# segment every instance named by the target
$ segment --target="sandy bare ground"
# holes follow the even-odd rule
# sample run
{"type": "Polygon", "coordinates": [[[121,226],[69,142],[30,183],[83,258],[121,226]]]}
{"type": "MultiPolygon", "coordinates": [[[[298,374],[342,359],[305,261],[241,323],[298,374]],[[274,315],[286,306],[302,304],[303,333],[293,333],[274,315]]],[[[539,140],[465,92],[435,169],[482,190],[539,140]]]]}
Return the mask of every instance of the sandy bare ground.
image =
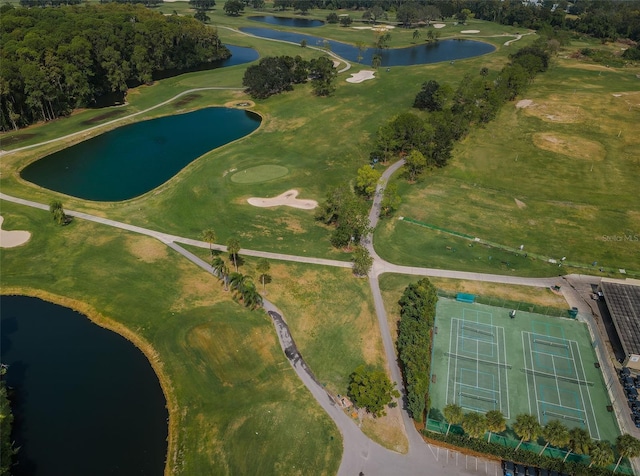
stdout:
{"type": "Polygon", "coordinates": [[[471,34],[480,33],[480,30],[464,30],[460,32],[463,34],[471,34]]]}
{"type": "Polygon", "coordinates": [[[347,82],[354,83],[360,83],[367,80],[375,79],[375,71],[369,70],[363,70],[357,73],[351,73],[351,77],[346,79],[347,82]]]}
{"type": "Polygon", "coordinates": [[[436,29],[440,29],[445,27],[447,25],[443,23],[435,23],[431,25],[436,29]]]}
{"type": "Polygon", "coordinates": [[[360,30],[365,30],[384,31],[396,28],[392,25],[377,25],[375,26],[360,26],[352,27],[353,29],[360,30]]]}
{"type": "Polygon", "coordinates": [[[273,198],[268,198],[252,197],[247,200],[249,204],[259,207],[289,206],[296,208],[310,210],[316,208],[318,205],[317,201],[313,200],[304,200],[296,198],[299,192],[293,188],[273,198]]]}
{"type": "Polygon", "coordinates": [[[27,231],[9,231],[1,229],[4,217],[0,216],[0,248],[11,248],[19,246],[25,243],[30,239],[31,233],[27,231]]]}
{"type": "Polygon", "coordinates": [[[525,108],[531,106],[533,103],[533,101],[528,99],[522,99],[516,103],[516,108],[520,109],[521,108],[525,108]]]}

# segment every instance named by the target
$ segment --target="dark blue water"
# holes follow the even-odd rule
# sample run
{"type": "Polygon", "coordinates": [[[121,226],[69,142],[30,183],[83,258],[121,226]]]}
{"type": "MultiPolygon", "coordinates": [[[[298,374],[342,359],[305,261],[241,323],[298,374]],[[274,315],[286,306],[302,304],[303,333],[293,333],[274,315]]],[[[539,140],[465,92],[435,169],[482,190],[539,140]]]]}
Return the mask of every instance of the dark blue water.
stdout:
{"type": "Polygon", "coordinates": [[[266,23],[279,26],[294,27],[304,28],[311,27],[318,27],[324,25],[324,22],[320,20],[316,20],[299,18],[289,18],[273,16],[252,16],[247,19],[255,21],[266,23]]]}
{"type": "Polygon", "coordinates": [[[205,108],[197,111],[145,121],[121,127],[45,157],[27,166],[20,174],[24,179],[46,188],[84,199],[99,201],[118,201],[132,198],[152,190],[168,180],[191,162],[211,150],[247,135],[258,127],[261,120],[259,116],[248,111],[225,108],[205,108]]]}
{"type": "MultiPolygon", "coordinates": [[[[371,47],[362,52],[361,64],[371,64],[374,53],[382,56],[381,66],[405,66],[434,63],[474,57],[489,53],[495,50],[494,46],[486,43],[470,40],[459,40],[451,39],[404,48],[378,50],[371,47]]],[[[329,44],[332,52],[351,62],[358,62],[358,49],[352,45],[303,34],[279,31],[266,28],[252,27],[245,27],[240,30],[260,37],[289,41],[298,45],[304,38],[309,46],[324,46],[325,42],[329,44]]]]}
{"type": "Polygon", "coordinates": [[[0,296],[1,350],[2,363],[9,365],[6,377],[7,386],[12,388],[12,408],[15,416],[13,437],[20,450],[17,456],[18,465],[11,471],[14,476],[119,475],[163,475],[168,432],[166,403],[157,378],[145,356],[132,344],[119,335],[99,327],[72,310],[37,299],[21,296],[0,296]]]}
{"type": "Polygon", "coordinates": [[[251,48],[225,44],[226,47],[231,51],[232,55],[231,57],[221,61],[218,67],[222,67],[233,66],[247,63],[253,61],[257,60],[259,58],[259,54],[256,50],[251,48]]]}

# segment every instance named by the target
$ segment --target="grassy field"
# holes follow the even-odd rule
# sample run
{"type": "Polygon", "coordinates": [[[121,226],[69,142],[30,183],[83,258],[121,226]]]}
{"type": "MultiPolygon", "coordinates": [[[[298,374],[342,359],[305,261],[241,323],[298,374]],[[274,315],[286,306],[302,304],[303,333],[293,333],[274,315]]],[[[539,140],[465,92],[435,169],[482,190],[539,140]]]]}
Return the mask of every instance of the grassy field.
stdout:
{"type": "Polygon", "coordinates": [[[555,259],[568,258],[564,269],[498,249],[480,247],[463,239],[403,222],[391,221],[378,228],[375,240],[380,254],[390,261],[438,267],[454,266],[459,269],[478,270],[525,275],[550,275],[567,272],[571,265],[584,265],[590,274],[602,267],[612,276],[622,267],[632,274],[640,274],[640,196],[635,191],[640,180],[638,148],[640,139],[635,131],[640,115],[639,68],[611,68],[559,57],[547,73],[540,74],[524,97],[534,102],[528,108],[519,108],[513,103],[506,105],[496,120],[483,129],[476,129],[455,149],[453,163],[441,170],[434,171],[414,186],[401,186],[404,199],[399,215],[513,248],[523,244],[525,252],[555,259]]]}
{"type": "Polygon", "coordinates": [[[85,313],[99,324],[125,335],[144,351],[160,378],[170,408],[171,436],[168,470],[176,474],[335,474],[341,458],[341,437],[333,423],[299,382],[281,350],[269,318],[261,312],[250,312],[232,301],[230,294],[223,291],[214,277],[191,264],[162,244],[152,239],[79,220],[63,228],[54,225],[49,213],[2,202],[4,228],[31,230],[32,238],[26,245],[0,252],[0,284],[4,293],[34,294],[85,313]]]}
{"type": "MultiPolygon", "coordinates": [[[[162,380],[172,413],[170,468],[188,474],[335,474],[342,452],[339,432],[296,378],[280,350],[270,322],[262,313],[245,311],[224,292],[217,281],[155,241],[77,220],[65,229],[54,226],[48,213],[0,202],[6,228],[30,230],[34,235],[28,245],[0,253],[2,292],[34,294],[77,308],[102,324],[125,334],[147,353],[162,380]]],[[[456,148],[452,164],[412,186],[399,182],[404,202],[399,214],[499,243],[576,262],[639,270],[637,242],[615,241],[615,237],[640,232],[638,181],[637,137],[632,132],[638,117],[636,69],[607,69],[559,57],[550,72],[540,75],[526,96],[538,106],[519,110],[509,103],[494,123],[474,132],[456,148]]],[[[377,79],[360,84],[345,83],[346,76],[368,67],[356,65],[340,77],[333,97],[316,98],[306,84],[289,93],[256,102],[252,109],[264,118],[256,133],[204,155],[160,187],[138,198],[118,203],[88,202],[45,190],[20,180],[19,171],[30,162],[120,124],[33,149],[3,156],[0,166],[0,187],[4,193],[47,203],[53,198],[61,199],[66,207],[196,239],[204,228],[215,228],[220,244],[237,235],[242,247],[348,260],[349,256],[330,247],[328,229],[313,220],[313,212],[287,208],[261,209],[245,203],[250,196],[272,197],[295,187],[303,197],[321,201],[330,187],[351,178],[367,160],[376,129],[394,114],[408,110],[422,83],[430,79],[456,86],[464,74],[488,67],[494,77],[515,45],[485,56],[443,64],[393,68],[376,73],[377,79]],[[289,172],[268,181],[238,181],[230,171],[266,167],[289,172]]],[[[352,278],[348,271],[272,263],[273,282],[267,286],[268,296],[283,310],[297,343],[316,375],[333,392],[344,393],[348,375],[360,362],[384,369],[382,348],[366,281],[352,278]]],[[[567,271],[520,254],[470,243],[465,240],[392,219],[381,223],[375,237],[378,254],[399,263],[533,276],[559,274],[567,271]]],[[[130,90],[125,107],[79,111],[66,118],[0,136],[3,149],[8,150],[63,136],[151,107],[192,88],[240,87],[246,64],[223,69],[186,74],[130,90]]],[[[244,17],[225,17],[219,8],[210,14],[225,43],[256,48],[262,56],[288,54],[311,58],[321,54],[313,49],[252,38],[222,27],[260,26],[244,17]]],[[[122,123],[249,99],[241,91],[201,91],[122,123]]],[[[514,287],[497,288],[442,280],[437,285],[445,289],[477,289],[478,294],[521,296],[524,302],[543,301],[563,307],[556,297],[514,287]]],[[[515,29],[473,20],[469,25],[441,29],[443,39],[465,29],[479,29],[483,40],[500,46],[515,29]]],[[[326,25],[312,33],[338,40],[373,42],[374,33],[326,25]]],[[[384,276],[381,283],[387,307],[393,308],[407,282],[416,277],[384,276]]],[[[366,421],[363,428],[390,448],[404,445],[394,428],[385,431],[366,421]]],[[[412,31],[393,30],[392,46],[412,45],[412,31]]],[[[160,6],[161,11],[188,11],[186,2],[160,6]]],[[[518,48],[534,41],[532,34],[515,44],[518,48]]],[[[309,16],[323,18],[328,11],[309,16]]]]}

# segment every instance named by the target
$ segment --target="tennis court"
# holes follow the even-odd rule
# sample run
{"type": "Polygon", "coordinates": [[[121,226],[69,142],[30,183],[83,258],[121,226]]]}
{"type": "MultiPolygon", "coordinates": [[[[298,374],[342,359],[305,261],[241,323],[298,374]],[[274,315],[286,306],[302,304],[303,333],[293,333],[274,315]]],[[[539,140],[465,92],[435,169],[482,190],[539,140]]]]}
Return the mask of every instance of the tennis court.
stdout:
{"type": "Polygon", "coordinates": [[[447,404],[456,403],[467,412],[475,411],[485,413],[491,410],[501,410],[510,426],[518,414],[528,413],[536,416],[543,426],[555,418],[570,428],[579,426],[587,430],[594,439],[613,441],[620,434],[614,414],[610,410],[610,401],[586,325],[575,320],[518,311],[516,318],[510,318],[508,309],[473,303],[463,303],[440,297],[436,311],[430,392],[431,405],[430,418],[443,421],[442,410],[447,404]]]}
{"type": "Polygon", "coordinates": [[[446,355],[449,359],[447,387],[447,401],[456,403],[465,409],[484,413],[491,410],[500,410],[508,419],[509,413],[509,402],[508,395],[506,353],[504,328],[492,325],[492,314],[464,308],[462,318],[452,318],[449,350],[446,355]]]}

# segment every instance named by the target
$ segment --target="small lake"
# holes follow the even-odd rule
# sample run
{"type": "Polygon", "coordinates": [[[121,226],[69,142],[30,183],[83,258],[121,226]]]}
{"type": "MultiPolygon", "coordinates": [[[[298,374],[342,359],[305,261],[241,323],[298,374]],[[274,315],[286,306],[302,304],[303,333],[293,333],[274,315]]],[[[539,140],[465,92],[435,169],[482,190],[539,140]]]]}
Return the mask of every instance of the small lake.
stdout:
{"type": "Polygon", "coordinates": [[[270,24],[278,26],[293,27],[303,28],[323,26],[325,21],[300,18],[291,18],[272,16],[252,16],[247,19],[254,21],[270,24]]]}
{"type": "MultiPolygon", "coordinates": [[[[259,127],[262,118],[256,114],[245,110],[226,108],[207,108],[188,113],[174,115],[127,125],[105,133],[45,157],[27,166],[21,173],[21,177],[43,187],[83,199],[98,201],[121,201],[141,195],[163,184],[195,159],[210,151],[247,135],[259,127]]],[[[180,97],[173,104],[180,104],[180,97]]]]}
{"type": "MultiPolygon", "coordinates": [[[[370,65],[374,54],[380,54],[382,58],[381,65],[385,67],[394,66],[406,66],[432,63],[462,59],[483,55],[494,51],[495,47],[491,44],[470,40],[447,39],[404,48],[379,50],[374,48],[368,48],[362,52],[362,58],[360,63],[370,65]]],[[[257,27],[246,27],[239,30],[260,37],[287,41],[298,44],[304,39],[309,46],[323,47],[325,42],[329,44],[332,52],[351,62],[358,62],[359,51],[355,46],[314,36],[257,27]]]]}
{"type": "Polygon", "coordinates": [[[84,316],[72,310],[39,299],[22,296],[0,296],[1,342],[1,362],[9,365],[5,383],[11,388],[15,446],[20,448],[17,458],[18,465],[11,469],[14,476],[82,475],[157,476],[163,474],[167,449],[168,417],[166,402],[156,375],[146,357],[132,344],[119,335],[93,324],[84,316]]]}

